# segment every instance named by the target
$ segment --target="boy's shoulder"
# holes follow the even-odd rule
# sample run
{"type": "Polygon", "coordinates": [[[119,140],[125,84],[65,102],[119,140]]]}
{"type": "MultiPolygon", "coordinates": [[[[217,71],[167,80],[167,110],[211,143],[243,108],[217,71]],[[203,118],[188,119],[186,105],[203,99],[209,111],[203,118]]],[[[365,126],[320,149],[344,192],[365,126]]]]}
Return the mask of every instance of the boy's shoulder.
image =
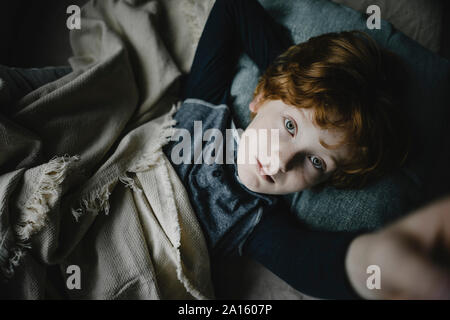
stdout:
{"type": "Polygon", "coordinates": [[[221,104],[214,104],[210,102],[197,98],[186,98],[182,103],[182,107],[185,105],[187,105],[191,107],[194,106],[201,106],[213,109],[229,109],[228,105],[223,103],[221,104]]]}
{"type": "Polygon", "coordinates": [[[202,129],[216,128],[214,129],[224,130],[230,126],[231,115],[230,108],[225,104],[214,104],[201,99],[189,98],[184,100],[175,115],[179,127],[183,127],[189,130],[190,129],[194,129],[197,121],[197,126],[199,125],[198,121],[201,121],[202,129]]]}

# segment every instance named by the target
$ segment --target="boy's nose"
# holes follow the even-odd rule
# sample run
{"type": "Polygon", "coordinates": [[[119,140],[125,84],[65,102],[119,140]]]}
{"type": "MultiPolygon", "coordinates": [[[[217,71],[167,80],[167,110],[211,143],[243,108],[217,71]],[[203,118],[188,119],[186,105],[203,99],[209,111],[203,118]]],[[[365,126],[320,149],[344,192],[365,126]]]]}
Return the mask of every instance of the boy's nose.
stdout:
{"type": "Polygon", "coordinates": [[[263,168],[266,173],[273,175],[280,173],[286,173],[293,169],[301,160],[304,156],[305,152],[304,148],[300,148],[285,144],[286,145],[279,145],[279,148],[271,149],[270,155],[268,158],[260,157],[260,161],[263,168]]]}
{"type": "Polygon", "coordinates": [[[287,173],[285,172],[289,171],[288,162],[286,161],[284,161],[280,159],[279,164],[279,171],[283,173],[287,173]]]}
{"type": "Polygon", "coordinates": [[[294,168],[299,159],[301,153],[290,151],[281,151],[276,158],[271,158],[269,162],[262,164],[264,171],[271,175],[284,174],[288,172],[294,168]]]}
{"type": "Polygon", "coordinates": [[[281,151],[280,149],[279,156],[279,171],[283,173],[285,173],[293,169],[298,162],[299,162],[302,155],[303,155],[303,151],[301,150],[295,150],[291,148],[285,148],[281,151]]]}

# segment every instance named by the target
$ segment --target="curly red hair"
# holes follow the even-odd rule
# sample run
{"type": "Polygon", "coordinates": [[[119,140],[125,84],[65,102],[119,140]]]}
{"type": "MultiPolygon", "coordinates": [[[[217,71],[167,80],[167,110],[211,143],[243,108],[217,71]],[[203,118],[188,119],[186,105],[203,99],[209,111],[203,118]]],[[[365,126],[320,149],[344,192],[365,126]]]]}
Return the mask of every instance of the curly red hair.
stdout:
{"type": "MultiPolygon", "coordinates": [[[[361,188],[373,179],[379,177],[400,166],[406,161],[410,142],[400,108],[400,88],[393,72],[399,62],[394,54],[380,48],[371,37],[360,31],[331,33],[312,38],[304,43],[294,45],[277,57],[260,78],[254,93],[254,100],[258,99],[257,104],[261,104],[268,100],[281,100],[286,104],[301,108],[313,108],[315,116],[314,121],[317,126],[324,129],[333,128],[344,130],[346,138],[341,142],[351,146],[353,157],[347,161],[339,163],[337,169],[326,183],[338,188],[361,188]]],[[[339,146],[328,146],[321,140],[322,145],[327,148],[334,148],[339,146]]]]}

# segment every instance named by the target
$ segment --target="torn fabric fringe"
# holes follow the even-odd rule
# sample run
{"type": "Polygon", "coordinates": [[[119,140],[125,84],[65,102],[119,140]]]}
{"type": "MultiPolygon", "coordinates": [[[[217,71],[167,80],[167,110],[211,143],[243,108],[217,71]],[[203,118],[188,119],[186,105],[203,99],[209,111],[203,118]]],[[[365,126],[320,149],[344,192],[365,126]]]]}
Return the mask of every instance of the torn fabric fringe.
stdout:
{"type": "Polygon", "coordinates": [[[164,118],[160,127],[161,130],[155,141],[152,150],[147,152],[136,161],[130,165],[127,170],[115,179],[101,188],[101,190],[95,190],[89,193],[80,200],[80,206],[76,209],[72,209],[72,214],[77,222],[85,212],[89,212],[96,214],[103,212],[108,215],[110,210],[109,197],[114,188],[119,181],[123,183],[126,187],[129,187],[137,192],[141,191],[133,179],[127,176],[126,172],[140,172],[145,171],[156,165],[160,164],[162,152],[162,147],[169,142],[176,130],[173,126],[177,123],[175,119],[173,119],[173,115],[181,106],[182,102],[178,100],[177,104],[173,104],[171,110],[163,116],[164,118]]]}
{"type": "Polygon", "coordinates": [[[67,155],[60,157],[55,157],[46,164],[36,190],[30,198],[26,202],[22,209],[21,216],[15,230],[15,232],[21,242],[29,240],[32,235],[40,231],[45,225],[47,221],[47,214],[53,207],[60,198],[62,189],[62,184],[67,174],[68,170],[75,161],[79,161],[80,157],[76,156],[71,157],[67,155]]]}
{"type": "Polygon", "coordinates": [[[12,234],[12,230],[13,229],[9,228],[6,233],[0,244],[0,270],[3,277],[2,281],[12,278],[14,274],[15,270],[19,265],[22,258],[25,254],[27,249],[29,249],[32,247],[27,243],[18,243],[15,238],[12,234]]]}
{"type": "Polygon", "coordinates": [[[136,181],[132,178],[125,175],[126,176],[123,176],[119,177],[119,181],[123,183],[125,186],[133,190],[133,191],[141,193],[142,191],[139,187],[138,185],[137,187],[136,181]]]}
{"type": "Polygon", "coordinates": [[[108,216],[110,208],[109,201],[109,197],[114,186],[116,182],[103,186],[102,190],[97,190],[88,194],[87,196],[80,201],[81,202],[80,207],[76,209],[72,209],[72,213],[77,223],[79,219],[84,213],[88,212],[92,213],[96,215],[100,212],[104,212],[108,216]]]}
{"type": "Polygon", "coordinates": [[[178,100],[178,103],[174,104],[171,109],[166,115],[163,123],[161,127],[161,131],[157,139],[156,143],[157,149],[146,153],[140,158],[136,162],[136,163],[129,168],[128,171],[133,172],[141,172],[147,170],[154,165],[159,164],[160,158],[162,154],[161,148],[168,143],[176,131],[175,126],[177,122],[174,118],[173,120],[173,115],[181,106],[182,102],[178,100]]]}
{"type": "Polygon", "coordinates": [[[26,253],[26,250],[31,248],[29,241],[31,237],[42,229],[46,224],[48,219],[47,214],[54,206],[60,197],[62,190],[62,184],[66,177],[73,163],[79,160],[79,156],[70,157],[66,155],[61,157],[55,157],[44,165],[40,179],[37,184],[37,188],[32,195],[20,209],[21,214],[16,225],[14,227],[14,232],[9,228],[0,245],[0,268],[5,278],[10,279],[14,274],[15,268],[19,265],[22,258],[26,253]]]}

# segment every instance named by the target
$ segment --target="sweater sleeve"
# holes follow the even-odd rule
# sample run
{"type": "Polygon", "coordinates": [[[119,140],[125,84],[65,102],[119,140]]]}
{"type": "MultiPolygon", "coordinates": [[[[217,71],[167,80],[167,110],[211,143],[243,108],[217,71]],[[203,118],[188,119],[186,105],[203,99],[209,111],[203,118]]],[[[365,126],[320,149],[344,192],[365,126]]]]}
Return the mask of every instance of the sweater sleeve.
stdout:
{"type": "Polygon", "coordinates": [[[256,260],[297,290],[305,294],[319,298],[330,299],[360,299],[352,287],[347,276],[345,266],[345,259],[348,248],[352,240],[362,232],[330,232],[309,230],[290,214],[284,214],[271,212],[263,217],[246,241],[243,247],[242,253],[256,260]]]}
{"type": "Polygon", "coordinates": [[[283,26],[277,23],[261,5],[257,0],[216,0],[209,14],[200,38],[189,74],[185,80],[182,91],[182,98],[198,98],[216,104],[225,103],[227,95],[236,72],[240,55],[245,52],[255,63],[262,73],[272,63],[275,58],[293,44],[290,34],[283,26]]]}

